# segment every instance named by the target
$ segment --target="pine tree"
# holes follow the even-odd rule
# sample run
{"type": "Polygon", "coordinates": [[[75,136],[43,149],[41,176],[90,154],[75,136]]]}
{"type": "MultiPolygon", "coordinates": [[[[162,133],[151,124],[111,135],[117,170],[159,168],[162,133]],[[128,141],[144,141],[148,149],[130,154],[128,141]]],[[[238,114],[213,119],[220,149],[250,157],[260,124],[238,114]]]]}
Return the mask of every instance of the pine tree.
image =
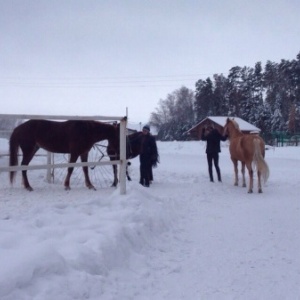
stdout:
{"type": "Polygon", "coordinates": [[[196,85],[195,100],[195,113],[197,121],[201,120],[209,115],[213,115],[215,111],[214,106],[214,102],[213,85],[212,80],[208,77],[205,81],[201,80],[197,81],[196,85]]]}
{"type": "Polygon", "coordinates": [[[228,94],[228,81],[226,77],[222,74],[221,75],[215,74],[214,77],[214,91],[215,111],[215,115],[218,116],[227,116],[228,114],[229,99],[228,94]]]}

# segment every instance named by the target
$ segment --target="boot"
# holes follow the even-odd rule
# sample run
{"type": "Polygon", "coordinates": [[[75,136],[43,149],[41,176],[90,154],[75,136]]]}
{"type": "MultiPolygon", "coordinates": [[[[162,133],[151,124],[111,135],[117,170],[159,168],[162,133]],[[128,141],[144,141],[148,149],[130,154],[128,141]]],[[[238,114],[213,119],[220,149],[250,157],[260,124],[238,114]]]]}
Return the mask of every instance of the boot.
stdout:
{"type": "Polygon", "coordinates": [[[220,170],[217,170],[218,181],[221,182],[222,182],[220,170]]]}
{"type": "Polygon", "coordinates": [[[211,170],[209,170],[209,172],[210,182],[214,182],[213,175],[211,170]]]}

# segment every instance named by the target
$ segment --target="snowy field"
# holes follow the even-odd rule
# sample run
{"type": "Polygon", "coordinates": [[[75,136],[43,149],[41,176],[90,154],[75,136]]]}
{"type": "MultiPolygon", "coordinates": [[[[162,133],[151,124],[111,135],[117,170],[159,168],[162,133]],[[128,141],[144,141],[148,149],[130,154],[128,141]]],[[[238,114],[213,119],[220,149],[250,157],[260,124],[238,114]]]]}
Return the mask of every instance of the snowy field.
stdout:
{"type": "MultiPolygon", "coordinates": [[[[209,183],[204,142],[158,142],[161,161],[158,168],[154,170],[154,182],[149,189],[139,185],[139,159],[132,160],[131,173],[133,181],[127,183],[127,195],[121,196],[118,188],[101,187],[94,181],[97,191],[92,191],[71,181],[71,191],[65,191],[61,183],[48,184],[45,179],[46,170],[28,171],[34,191],[28,192],[22,188],[20,174],[15,185],[10,187],[7,173],[0,173],[0,300],[72,300],[76,299],[109,300],[171,300],[250,299],[291,300],[300,299],[300,199],[300,147],[289,147],[269,149],[265,155],[270,168],[270,177],[261,194],[257,193],[256,179],[254,194],[248,194],[245,188],[233,186],[233,167],[229,157],[227,143],[223,145],[220,160],[223,182],[209,183]]],[[[7,152],[7,140],[0,140],[0,155],[7,152]]],[[[0,156],[0,166],[7,166],[7,157],[0,156]]]]}

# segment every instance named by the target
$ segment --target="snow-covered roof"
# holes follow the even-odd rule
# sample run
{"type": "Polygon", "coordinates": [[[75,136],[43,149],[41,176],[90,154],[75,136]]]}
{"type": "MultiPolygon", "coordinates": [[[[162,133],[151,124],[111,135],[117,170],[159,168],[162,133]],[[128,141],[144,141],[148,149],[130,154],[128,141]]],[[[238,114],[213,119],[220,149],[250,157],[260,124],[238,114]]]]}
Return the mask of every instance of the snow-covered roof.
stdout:
{"type": "MultiPolygon", "coordinates": [[[[259,128],[244,120],[238,117],[234,117],[234,119],[238,124],[240,128],[240,130],[245,131],[260,131],[260,129],[259,128]]],[[[226,121],[228,117],[224,116],[210,116],[209,119],[222,126],[225,126],[226,122],[226,121]]]]}
{"type": "MultiPolygon", "coordinates": [[[[246,121],[238,117],[234,117],[234,119],[238,124],[240,128],[241,131],[260,132],[261,130],[257,127],[246,121]]],[[[198,123],[189,130],[190,131],[194,129],[200,124],[207,120],[207,119],[212,121],[217,124],[223,127],[225,126],[228,116],[209,116],[198,123]]]]}

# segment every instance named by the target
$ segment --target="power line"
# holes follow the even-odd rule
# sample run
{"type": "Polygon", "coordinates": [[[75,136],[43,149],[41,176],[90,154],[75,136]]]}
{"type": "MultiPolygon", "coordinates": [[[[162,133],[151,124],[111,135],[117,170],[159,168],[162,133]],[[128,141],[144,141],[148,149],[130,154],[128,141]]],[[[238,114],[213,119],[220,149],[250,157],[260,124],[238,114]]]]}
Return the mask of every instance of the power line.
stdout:
{"type": "Polygon", "coordinates": [[[26,77],[20,76],[0,77],[0,86],[29,87],[58,88],[72,88],[76,87],[81,88],[103,88],[136,87],[156,87],[173,86],[172,82],[180,84],[195,82],[202,76],[207,76],[212,74],[202,73],[196,74],[171,75],[145,76],[127,76],[105,77],[39,77],[26,77]]]}

